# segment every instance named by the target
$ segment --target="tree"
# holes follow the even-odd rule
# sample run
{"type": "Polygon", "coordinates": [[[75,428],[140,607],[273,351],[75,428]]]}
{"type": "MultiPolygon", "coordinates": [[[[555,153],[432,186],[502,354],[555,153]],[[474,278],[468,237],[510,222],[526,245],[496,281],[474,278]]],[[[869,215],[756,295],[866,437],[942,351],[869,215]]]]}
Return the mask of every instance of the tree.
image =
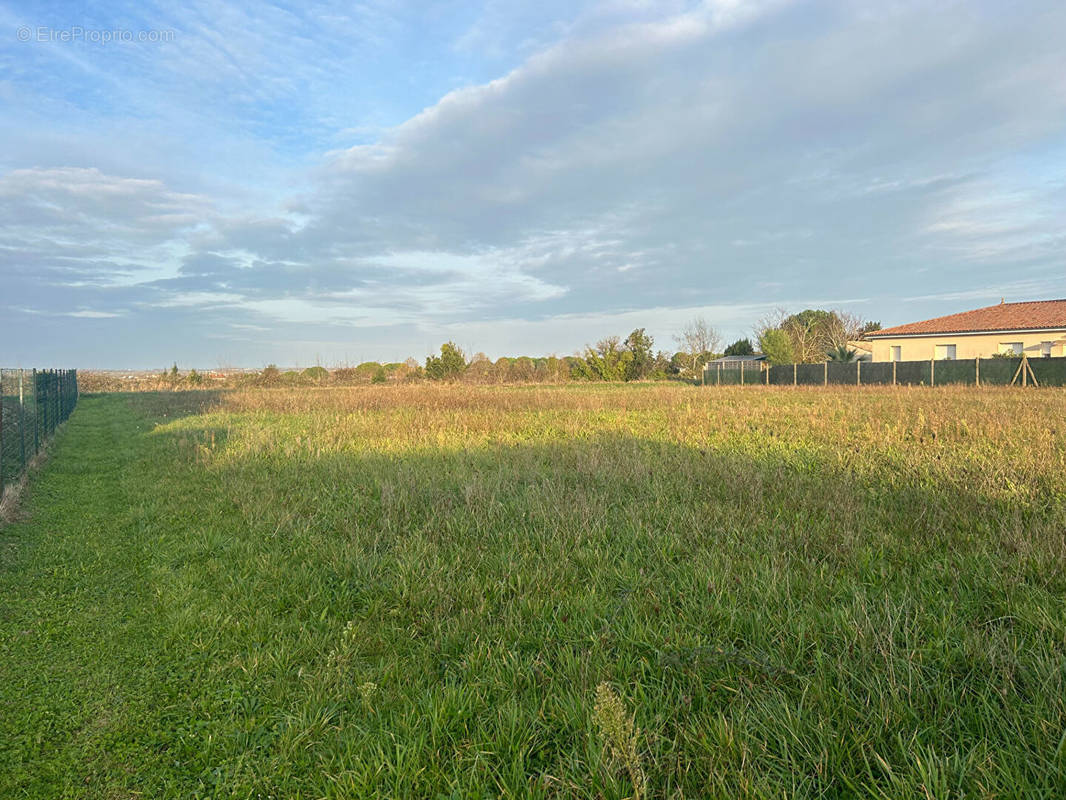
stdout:
{"type": "Polygon", "coordinates": [[[858,351],[844,346],[838,346],[828,351],[827,356],[829,361],[838,362],[853,362],[858,360],[858,351]]]}
{"type": "Polygon", "coordinates": [[[792,343],[786,332],[779,328],[768,328],[759,337],[759,344],[760,350],[771,364],[787,364],[795,361],[792,347],[792,343]]]}
{"type": "Polygon", "coordinates": [[[735,341],[728,346],[724,351],[724,355],[729,356],[735,356],[754,355],[755,351],[751,342],[748,338],[744,338],[735,341]]]}
{"type": "Polygon", "coordinates": [[[620,338],[616,336],[609,336],[597,343],[595,347],[587,346],[583,358],[575,362],[572,372],[574,377],[588,380],[621,381],[626,379],[628,364],[632,359],[632,353],[623,347],[620,338]]]}
{"type": "Polygon", "coordinates": [[[396,371],[396,377],[405,381],[411,382],[419,380],[423,377],[423,368],[414,357],[408,357],[396,371]]]}
{"type": "Polygon", "coordinates": [[[308,380],[317,383],[321,383],[329,378],[329,374],[327,370],[321,366],[315,366],[304,369],[301,376],[308,380]]]}
{"type": "Polygon", "coordinates": [[[459,377],[464,371],[467,365],[465,356],[460,348],[452,342],[448,342],[441,345],[440,350],[440,356],[428,356],[426,360],[425,371],[427,377],[433,380],[453,380],[459,377]]]}
{"type": "Polygon", "coordinates": [[[812,363],[824,361],[828,352],[848,347],[849,342],[859,339],[866,323],[858,316],[842,310],[807,309],[794,314],[779,309],[760,322],[756,329],[756,334],[760,341],[769,330],[777,329],[783,331],[790,341],[793,359],[800,363],[812,363]]]}
{"type": "Polygon", "coordinates": [[[714,327],[710,326],[704,317],[698,316],[688,322],[674,339],[680,352],[687,356],[688,362],[687,366],[695,373],[701,360],[705,360],[711,354],[717,351],[721,344],[721,337],[719,333],[714,327]]]}
{"type": "Polygon", "coordinates": [[[493,376],[493,364],[484,352],[477,352],[471,359],[463,375],[464,382],[480,384],[492,382],[493,376]]]}
{"type": "Polygon", "coordinates": [[[861,339],[865,338],[867,334],[882,330],[882,324],[878,321],[867,321],[861,325],[858,331],[859,337],[861,339]]]}
{"type": "Polygon", "coordinates": [[[277,385],[281,379],[281,373],[278,367],[273,364],[268,364],[256,378],[257,385],[270,386],[277,385]]]}
{"type": "Polygon", "coordinates": [[[625,380],[638,380],[647,377],[654,368],[655,360],[653,348],[654,341],[644,328],[638,328],[631,332],[624,342],[624,347],[632,355],[626,366],[625,380]]]}
{"type": "Polygon", "coordinates": [[[518,382],[529,382],[534,378],[535,370],[533,359],[523,356],[513,360],[510,372],[512,380],[518,382]]]}

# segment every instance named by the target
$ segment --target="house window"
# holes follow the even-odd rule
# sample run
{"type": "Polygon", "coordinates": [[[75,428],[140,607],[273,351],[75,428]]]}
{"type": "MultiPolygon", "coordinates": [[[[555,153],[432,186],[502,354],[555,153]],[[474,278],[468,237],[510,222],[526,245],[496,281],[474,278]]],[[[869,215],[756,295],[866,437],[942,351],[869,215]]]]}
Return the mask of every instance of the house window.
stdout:
{"type": "Polygon", "coordinates": [[[1004,343],[1000,343],[1000,353],[1008,355],[1022,355],[1023,351],[1023,342],[1006,342],[1004,343]]]}
{"type": "Polygon", "coordinates": [[[1052,350],[1053,342],[1049,341],[1041,342],[1041,353],[1042,357],[1046,358],[1050,358],[1052,354],[1052,350]]]}
{"type": "Polygon", "coordinates": [[[901,346],[891,346],[891,361],[901,361],[901,346]]]}
{"type": "Polygon", "coordinates": [[[952,360],[956,359],[956,344],[946,344],[944,345],[935,345],[935,358],[938,360],[952,360]]]}

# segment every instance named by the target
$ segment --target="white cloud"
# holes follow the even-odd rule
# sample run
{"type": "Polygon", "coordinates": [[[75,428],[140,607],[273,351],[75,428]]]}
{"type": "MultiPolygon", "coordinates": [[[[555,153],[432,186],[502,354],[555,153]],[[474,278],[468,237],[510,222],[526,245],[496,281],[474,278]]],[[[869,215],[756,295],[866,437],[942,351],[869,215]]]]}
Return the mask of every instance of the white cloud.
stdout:
{"type": "MultiPolygon", "coordinates": [[[[398,125],[366,118],[331,88],[330,59],[351,39],[378,53],[413,14],[409,8],[375,5],[351,20],[338,8],[264,11],[262,20],[230,4],[174,10],[174,25],[189,33],[188,45],[158,53],[152,87],[168,87],[197,120],[188,92],[217,76],[203,104],[236,129],[291,114],[323,151],[318,168],[296,181],[269,154],[286,145],[276,128],[256,137],[225,139],[234,163],[218,181],[272,188],[246,197],[189,190],[181,170],[212,172],[219,161],[192,162],[167,170],[32,165],[0,174],[0,266],[29,297],[25,305],[137,316],[138,311],[215,325],[272,327],[296,340],[346,342],[353,329],[375,347],[405,348],[427,336],[463,336],[471,349],[570,350],[605,333],[649,326],[661,340],[698,309],[732,335],[745,334],[764,309],[820,298],[869,298],[857,308],[888,323],[927,315],[924,304],[986,296],[1009,272],[1018,291],[1054,292],[1062,274],[1066,191],[1047,174],[1061,174],[1066,96],[1066,6],[1039,2],[1013,17],[982,3],[848,5],[828,2],[723,3],[618,3],[532,14],[532,33],[520,63],[495,79],[447,92],[398,125]],[[354,136],[362,143],[327,154],[324,149],[354,136]],[[303,57],[321,41],[322,59],[303,57]]],[[[502,3],[457,28],[447,45],[467,57],[494,42],[519,43],[520,20],[502,3]]]]}

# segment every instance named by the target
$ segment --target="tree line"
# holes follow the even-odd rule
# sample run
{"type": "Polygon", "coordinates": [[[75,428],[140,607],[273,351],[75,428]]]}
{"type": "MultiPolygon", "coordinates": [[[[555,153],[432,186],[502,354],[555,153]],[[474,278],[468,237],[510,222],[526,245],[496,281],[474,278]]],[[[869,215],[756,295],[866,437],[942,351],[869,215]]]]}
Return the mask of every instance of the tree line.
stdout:
{"type": "MultiPolygon", "coordinates": [[[[469,357],[455,342],[446,342],[421,365],[411,357],[402,363],[384,364],[369,361],[354,368],[335,369],[328,375],[333,381],[359,383],[430,380],[479,384],[502,383],[586,381],[627,382],[645,380],[696,380],[707,362],[723,356],[765,355],[771,363],[814,362],[829,360],[854,360],[858,353],[848,344],[881,327],[879,323],[865,321],[858,316],[839,310],[808,309],[792,314],[780,309],[757,323],[751,337],[740,338],[723,347],[724,340],[718,330],[701,315],[688,321],[674,338],[672,350],[656,349],[654,339],[645,328],[636,328],[625,337],[614,335],[605,337],[573,356],[501,357],[493,361],[480,351],[469,357]]],[[[325,381],[326,374],[316,376],[325,381]]]]}
{"type": "MultiPolygon", "coordinates": [[[[696,380],[707,362],[720,357],[763,354],[770,363],[810,363],[830,360],[851,361],[859,355],[851,343],[861,340],[865,334],[880,329],[880,324],[840,310],[806,309],[795,314],[779,309],[757,323],[751,337],[743,337],[724,346],[720,332],[703,317],[694,317],[675,335],[672,350],[656,349],[653,337],[643,328],[636,328],[625,337],[607,336],[572,356],[504,357],[493,360],[480,351],[469,357],[455,342],[446,342],[422,364],[412,357],[403,362],[382,363],[370,362],[328,370],[320,366],[284,372],[271,364],[256,375],[235,377],[231,380],[265,386],[342,384],[350,385],[430,380],[480,384],[503,383],[553,383],[576,381],[696,380]]],[[[156,380],[169,384],[200,385],[206,380],[194,370],[181,376],[176,365],[156,380]]]]}
{"type": "Polygon", "coordinates": [[[429,355],[423,367],[412,373],[410,377],[444,381],[462,381],[475,383],[559,381],[572,380],[617,382],[647,380],[695,379],[708,361],[723,356],[755,355],[759,351],[772,363],[809,363],[830,360],[849,361],[858,358],[858,351],[850,345],[868,333],[880,329],[880,324],[840,310],[808,309],[796,313],[777,310],[755,326],[753,338],[740,338],[724,347],[720,333],[701,316],[690,320],[675,338],[673,351],[656,350],[653,337],[643,328],[636,328],[627,337],[608,336],[585,348],[578,356],[535,358],[524,357],[490,360],[481,352],[469,359],[453,341],[442,344],[439,355],[429,355]]]}

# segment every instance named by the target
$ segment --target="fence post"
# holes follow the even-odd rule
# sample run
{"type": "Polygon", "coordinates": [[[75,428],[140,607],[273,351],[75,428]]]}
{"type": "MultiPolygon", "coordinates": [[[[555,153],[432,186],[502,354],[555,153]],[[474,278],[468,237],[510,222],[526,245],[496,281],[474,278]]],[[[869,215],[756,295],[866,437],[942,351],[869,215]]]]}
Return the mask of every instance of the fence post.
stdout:
{"type": "Polygon", "coordinates": [[[4,485],[3,460],[3,432],[4,428],[3,423],[3,369],[0,369],[0,499],[2,501],[4,485]]]}
{"type": "Polygon", "coordinates": [[[769,386],[770,367],[768,364],[765,369],[765,385],[769,386]]]}
{"type": "Polygon", "coordinates": [[[717,364],[717,385],[720,386],[721,384],[721,364],[717,364]]]}
{"type": "Polygon", "coordinates": [[[892,385],[895,386],[896,384],[896,361],[892,361],[892,385]]]}
{"type": "Polygon", "coordinates": [[[823,362],[824,374],[823,381],[823,385],[827,387],[828,381],[828,361],[823,362]]]}
{"type": "Polygon", "coordinates": [[[930,387],[935,386],[935,359],[930,359],[930,387]]]}
{"type": "Polygon", "coordinates": [[[20,450],[20,459],[21,469],[25,469],[26,464],[25,425],[25,414],[24,391],[24,369],[20,368],[18,381],[19,403],[19,428],[20,450]]]}
{"type": "Polygon", "coordinates": [[[39,445],[40,441],[39,432],[40,417],[39,408],[39,388],[36,368],[33,368],[32,373],[34,396],[34,454],[36,455],[39,451],[39,445]]]}
{"type": "Polygon", "coordinates": [[[742,361],[738,363],[740,363],[740,385],[743,386],[744,384],[744,362],[742,361]]]}
{"type": "Polygon", "coordinates": [[[797,384],[797,365],[794,361],[793,365],[793,385],[796,386],[797,384]]]}
{"type": "Polygon", "coordinates": [[[856,386],[861,385],[861,361],[856,361],[856,386]]]}
{"type": "Polygon", "coordinates": [[[975,384],[978,388],[980,385],[980,357],[978,356],[975,360],[975,384]]]}

